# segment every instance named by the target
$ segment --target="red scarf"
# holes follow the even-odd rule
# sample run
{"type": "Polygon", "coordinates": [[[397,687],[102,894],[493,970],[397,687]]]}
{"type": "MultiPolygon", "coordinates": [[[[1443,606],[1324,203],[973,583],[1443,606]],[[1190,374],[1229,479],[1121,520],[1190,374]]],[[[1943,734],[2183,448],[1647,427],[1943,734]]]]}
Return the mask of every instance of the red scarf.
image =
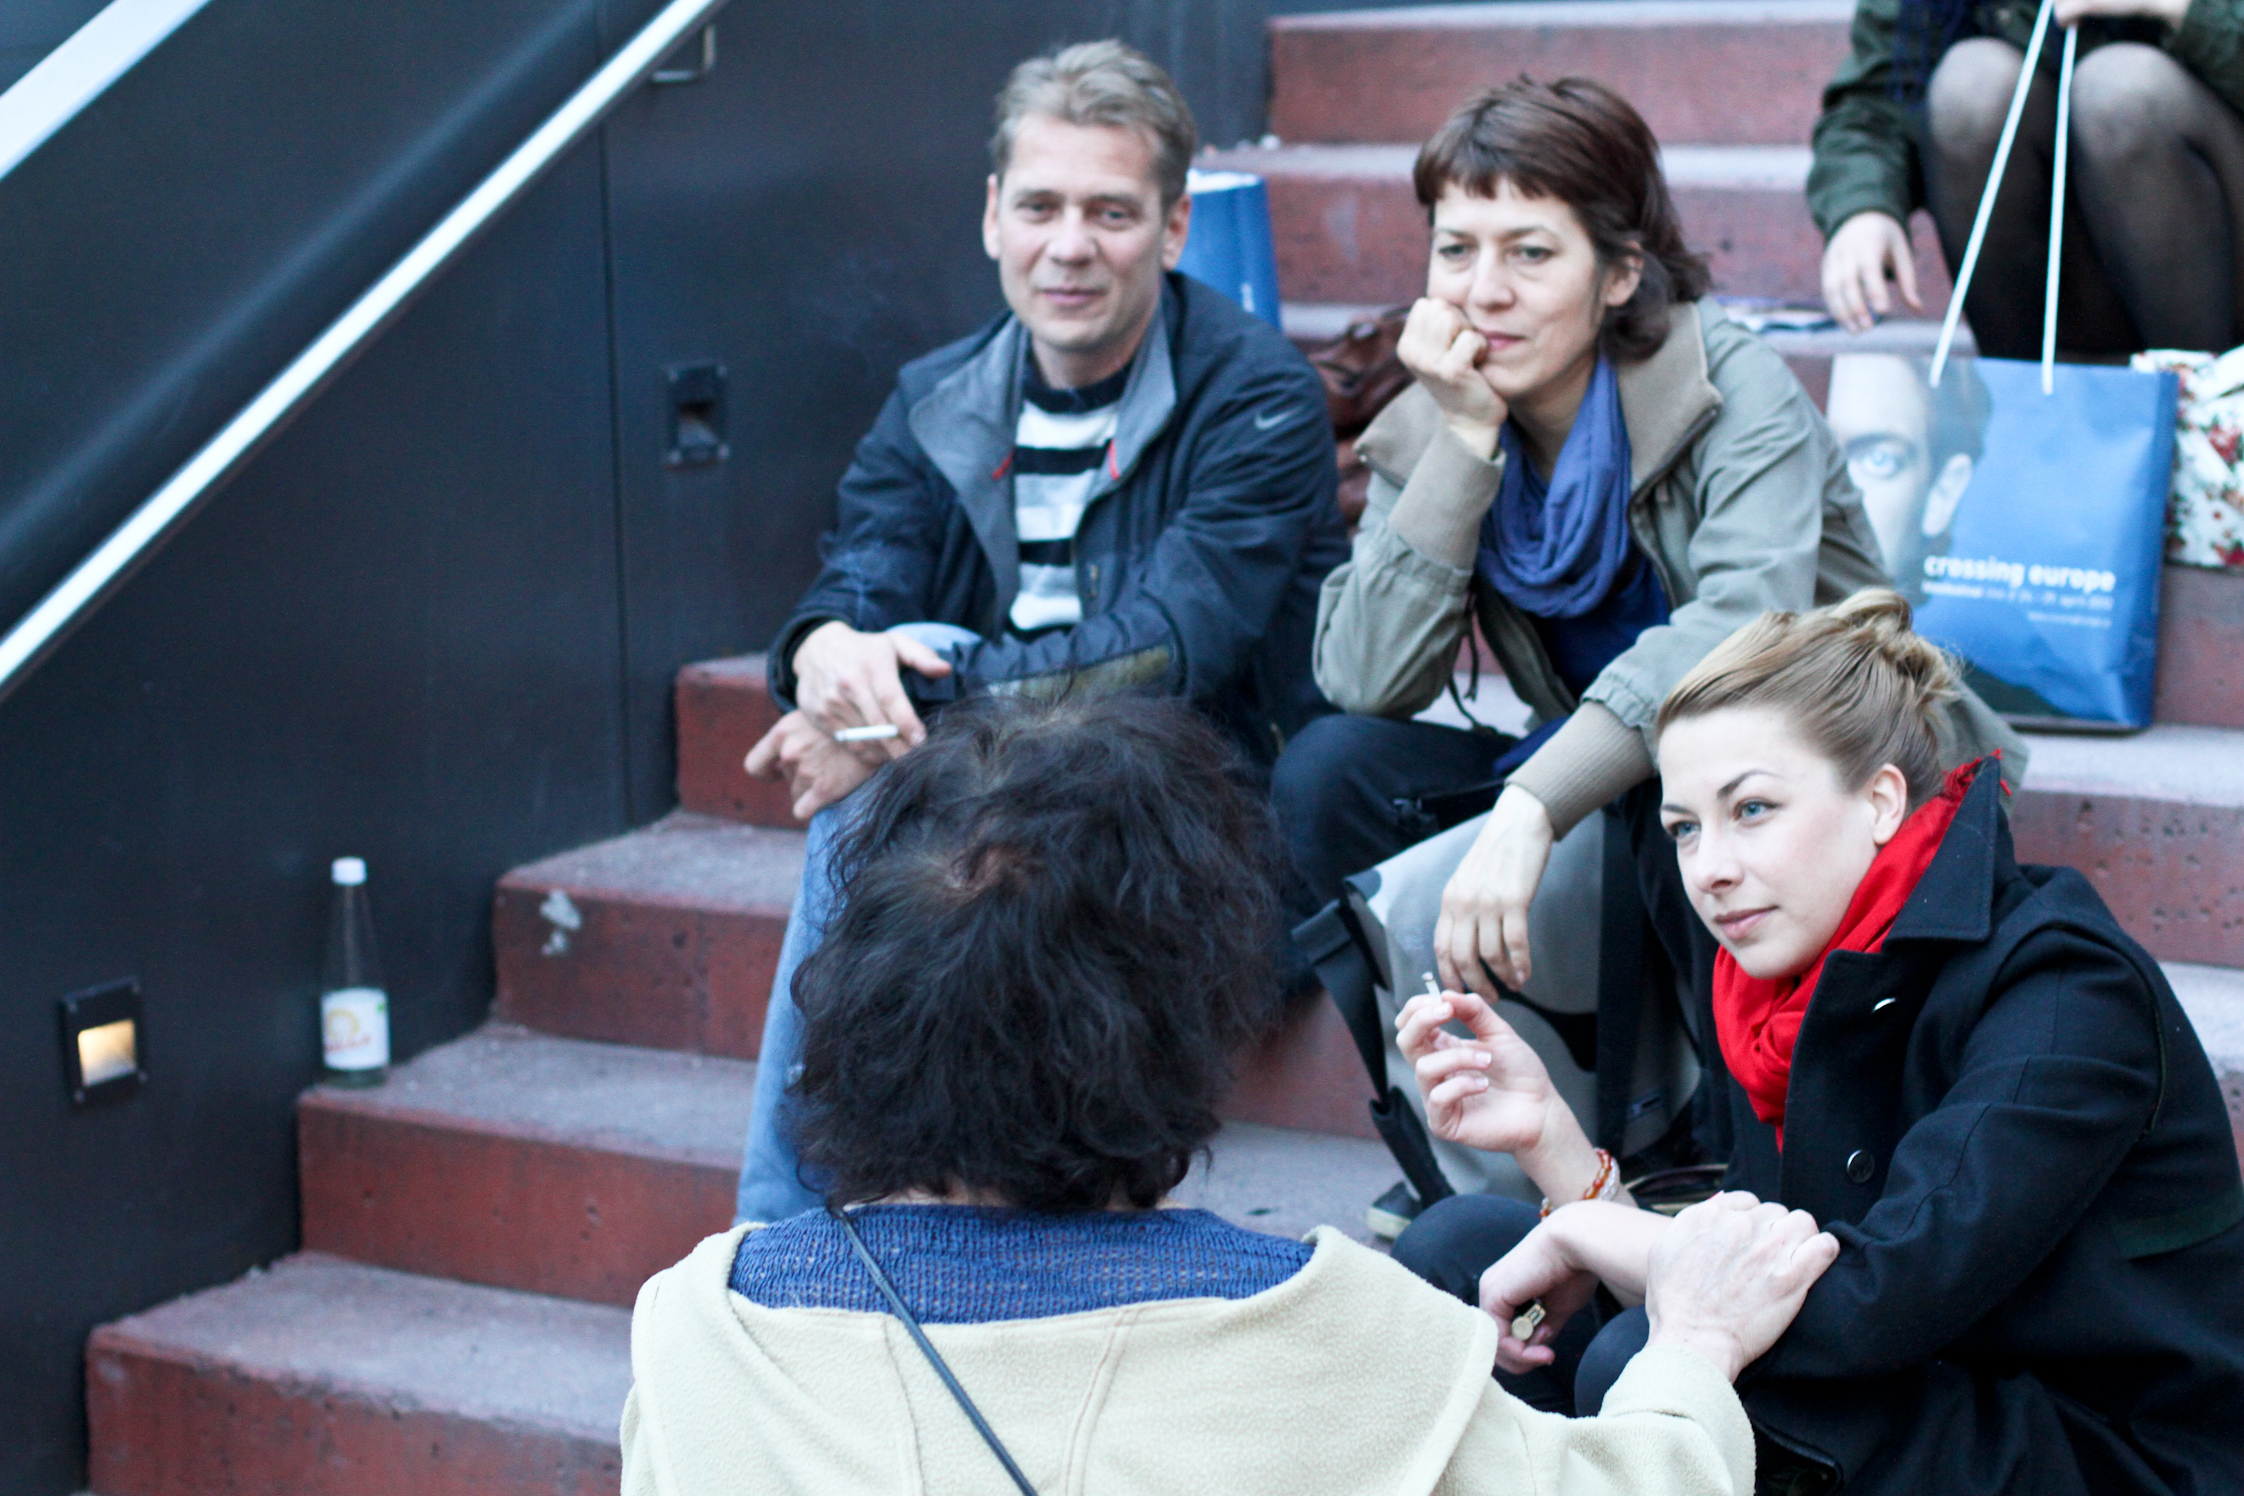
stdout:
{"type": "Polygon", "coordinates": [[[1775,1128],[1781,1152],[1789,1071],[1798,1034],[1826,961],[1834,951],[1876,952],[1937,852],[1982,760],[1955,768],[1938,796],[1910,815],[1898,831],[1878,853],[1857,888],[1833,938],[1810,966],[1794,977],[1763,980],[1748,975],[1725,948],[1718,953],[1713,980],[1713,1010],[1718,1041],[1726,1065],[1761,1120],[1775,1128]]]}

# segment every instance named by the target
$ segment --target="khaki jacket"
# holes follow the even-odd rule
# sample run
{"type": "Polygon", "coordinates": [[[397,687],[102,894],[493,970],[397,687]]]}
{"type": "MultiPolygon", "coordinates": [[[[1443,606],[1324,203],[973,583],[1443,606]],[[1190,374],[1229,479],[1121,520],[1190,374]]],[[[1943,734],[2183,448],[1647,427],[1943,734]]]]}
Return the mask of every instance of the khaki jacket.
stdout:
{"type": "MultiPolygon", "coordinates": [[[[1709,301],[1675,307],[1669,337],[1650,358],[1618,367],[1619,398],[1631,448],[1630,532],[1660,580],[1672,609],[1668,623],[1647,630],[1591,683],[1581,700],[1602,705],[1639,740],[1621,745],[1600,774],[1543,761],[1568,749],[1568,734],[1553,739],[1517,776],[1549,804],[1558,831],[1653,771],[1652,720],[1670,688],[1721,641],[1768,609],[1805,610],[1890,581],[1837,441],[1781,358],[1709,301]],[[1542,787],[1562,777],[1577,793],[1552,795],[1542,787]]],[[[1469,604],[1512,687],[1542,721],[1567,717],[1581,704],[1558,677],[1529,619],[1493,589],[1473,583],[1479,528],[1502,482],[1505,457],[1485,461],[1454,440],[1431,396],[1414,384],[1376,419],[1356,445],[1374,473],[1351,559],[1327,576],[1320,599],[1315,652],[1316,681],[1333,702],[1350,713],[1406,718],[1429,706],[1450,682],[1469,604]]],[[[2005,778],[2015,786],[2026,768],[2024,744],[1989,708],[1968,694],[1951,712],[1949,756],[1956,763],[2000,748],[2005,778]]]]}
{"type": "MultiPolygon", "coordinates": [[[[1187,1492],[1277,1496],[1347,1493],[1615,1496],[1750,1495],[1753,1482],[1753,1435],[1736,1395],[1715,1369],[1690,1352],[1669,1348],[1639,1354],[1616,1383],[1597,1419],[1571,1420],[1529,1409],[1493,1383],[1494,1324],[1377,1253],[1320,1227],[1311,1261],[1288,1282],[1243,1300],[1185,1299],[1022,1321],[928,1327],[928,1335],[1042,1496],[1166,1496],[1187,1492]]],[[[757,1306],[726,1286],[742,1228],[711,1238],[642,1288],[631,1331],[634,1384],[622,1418],[623,1496],[722,1496],[813,1492],[820,1496],[990,1496],[1010,1484],[898,1321],[883,1313],[757,1306]]]]}

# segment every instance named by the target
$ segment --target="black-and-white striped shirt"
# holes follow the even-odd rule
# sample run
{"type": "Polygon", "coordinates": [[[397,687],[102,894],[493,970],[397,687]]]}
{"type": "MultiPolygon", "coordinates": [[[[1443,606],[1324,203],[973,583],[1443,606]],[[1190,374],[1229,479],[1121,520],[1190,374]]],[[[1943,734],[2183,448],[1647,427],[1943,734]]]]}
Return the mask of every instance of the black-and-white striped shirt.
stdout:
{"type": "Polygon", "coordinates": [[[1010,612],[1011,628],[1024,635],[1078,623],[1083,615],[1075,568],[1074,541],[1085,506],[1110,456],[1120,403],[1129,372],[1127,368],[1097,383],[1072,390],[1051,389],[1038,375],[1032,358],[1028,367],[1011,468],[1020,563],[1019,590],[1010,612]]]}

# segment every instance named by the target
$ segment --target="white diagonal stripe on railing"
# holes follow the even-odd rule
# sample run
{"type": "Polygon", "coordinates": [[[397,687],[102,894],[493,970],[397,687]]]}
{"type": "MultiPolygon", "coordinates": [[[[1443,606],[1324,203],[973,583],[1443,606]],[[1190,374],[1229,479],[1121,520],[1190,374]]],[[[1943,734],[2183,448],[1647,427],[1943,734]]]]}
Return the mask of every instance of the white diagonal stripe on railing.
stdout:
{"type": "Polygon", "coordinates": [[[8,173],[202,7],[208,0],[114,0],[0,95],[0,178],[8,173]]]}
{"type": "Polygon", "coordinates": [[[693,30],[713,16],[726,0],[673,0],[211,439],[0,640],[0,696],[4,696],[75,620],[150,551],[159,540],[393,317],[459,252],[693,30]]]}

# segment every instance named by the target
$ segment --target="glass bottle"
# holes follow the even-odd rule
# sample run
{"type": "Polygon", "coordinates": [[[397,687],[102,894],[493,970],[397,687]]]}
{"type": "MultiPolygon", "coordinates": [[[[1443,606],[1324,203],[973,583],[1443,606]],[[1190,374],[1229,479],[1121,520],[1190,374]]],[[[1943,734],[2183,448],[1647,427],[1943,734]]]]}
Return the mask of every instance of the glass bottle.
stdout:
{"type": "Polygon", "coordinates": [[[366,863],[358,857],[341,857],[332,863],[333,896],[321,1004],[325,1078],[331,1084],[365,1087],[383,1083],[390,1058],[387,998],[381,975],[366,884],[366,863]]]}

